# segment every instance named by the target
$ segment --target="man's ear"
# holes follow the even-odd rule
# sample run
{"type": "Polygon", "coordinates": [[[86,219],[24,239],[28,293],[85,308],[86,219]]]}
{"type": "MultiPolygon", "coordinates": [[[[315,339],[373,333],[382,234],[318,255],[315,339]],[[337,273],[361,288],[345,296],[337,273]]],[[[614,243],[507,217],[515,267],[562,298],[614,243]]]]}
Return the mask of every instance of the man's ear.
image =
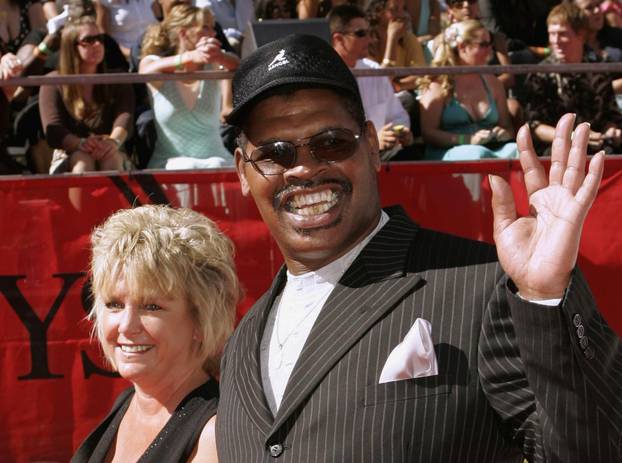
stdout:
{"type": "Polygon", "coordinates": [[[331,35],[331,43],[333,47],[333,48],[337,48],[337,46],[340,46],[343,39],[343,35],[342,34],[337,32],[333,32],[331,35]]]}
{"type": "Polygon", "coordinates": [[[240,182],[241,191],[244,196],[248,196],[250,194],[250,190],[248,182],[246,176],[245,169],[248,163],[244,162],[242,151],[240,147],[237,147],[234,152],[234,158],[236,169],[237,174],[240,182]]]}
{"type": "Polygon", "coordinates": [[[380,157],[379,152],[379,142],[377,132],[373,123],[373,122],[368,120],[365,124],[364,136],[365,136],[370,147],[370,154],[373,165],[376,171],[380,171],[381,165],[380,157]]]}

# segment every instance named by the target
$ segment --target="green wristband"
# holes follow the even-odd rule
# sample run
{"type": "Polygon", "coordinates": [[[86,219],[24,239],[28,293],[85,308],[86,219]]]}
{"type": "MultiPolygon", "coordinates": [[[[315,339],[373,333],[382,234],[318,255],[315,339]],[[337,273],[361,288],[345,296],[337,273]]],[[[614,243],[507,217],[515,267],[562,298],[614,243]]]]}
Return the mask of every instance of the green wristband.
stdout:
{"type": "Polygon", "coordinates": [[[466,144],[466,138],[465,134],[459,134],[458,137],[458,145],[462,145],[466,144]]]}
{"type": "Polygon", "coordinates": [[[185,69],[183,63],[183,54],[177,54],[175,60],[175,68],[180,71],[186,70],[185,69]]]}
{"type": "Polygon", "coordinates": [[[40,42],[37,48],[42,55],[48,55],[50,52],[50,50],[46,43],[43,41],[41,42],[40,42]]]}

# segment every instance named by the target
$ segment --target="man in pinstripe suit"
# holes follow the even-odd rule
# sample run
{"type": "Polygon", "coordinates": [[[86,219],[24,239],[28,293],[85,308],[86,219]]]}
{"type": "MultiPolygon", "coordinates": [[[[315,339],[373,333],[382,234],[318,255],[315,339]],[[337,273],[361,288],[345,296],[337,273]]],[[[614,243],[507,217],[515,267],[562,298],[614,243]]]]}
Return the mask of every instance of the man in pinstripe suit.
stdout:
{"type": "Polygon", "coordinates": [[[227,346],[222,365],[221,398],[216,428],[220,462],[477,462],[522,461],[607,462],[622,461],[622,350],[620,341],[599,315],[586,283],[575,266],[582,223],[597,191],[604,163],[603,154],[595,155],[584,175],[589,126],[579,124],[570,140],[575,117],[566,114],[558,124],[551,171],[547,178],[533,151],[528,130],[520,130],[518,141],[532,215],[517,219],[511,191],[503,179],[492,177],[496,253],[492,246],[419,228],[399,207],[381,211],[376,176],[379,166],[377,138],[372,125],[364,119],[356,82],[328,45],[312,37],[292,36],[262,47],[242,62],[234,80],[234,110],[230,120],[243,130],[235,159],[244,195],[251,195],[286,259],[272,286],[245,316],[227,346]]]}

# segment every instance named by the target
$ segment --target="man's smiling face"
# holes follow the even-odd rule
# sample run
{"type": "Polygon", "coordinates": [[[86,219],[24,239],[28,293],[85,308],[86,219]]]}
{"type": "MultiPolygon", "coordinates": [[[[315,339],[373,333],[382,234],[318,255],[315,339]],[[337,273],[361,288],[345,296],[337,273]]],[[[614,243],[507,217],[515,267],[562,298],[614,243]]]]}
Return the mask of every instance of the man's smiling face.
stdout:
{"type": "Polygon", "coordinates": [[[345,107],[342,99],[331,90],[319,89],[303,89],[288,95],[270,96],[256,104],[247,116],[248,121],[244,133],[247,140],[243,151],[236,149],[236,165],[243,193],[252,195],[264,221],[281,249],[289,270],[293,273],[301,273],[319,268],[342,256],[369,233],[379,221],[380,207],[376,176],[380,167],[376,133],[369,122],[363,130],[345,107]],[[279,175],[262,175],[243,159],[257,147],[275,141],[294,141],[312,136],[330,129],[346,129],[361,136],[351,157],[332,163],[317,160],[310,152],[308,146],[298,146],[296,163],[279,175]]]}

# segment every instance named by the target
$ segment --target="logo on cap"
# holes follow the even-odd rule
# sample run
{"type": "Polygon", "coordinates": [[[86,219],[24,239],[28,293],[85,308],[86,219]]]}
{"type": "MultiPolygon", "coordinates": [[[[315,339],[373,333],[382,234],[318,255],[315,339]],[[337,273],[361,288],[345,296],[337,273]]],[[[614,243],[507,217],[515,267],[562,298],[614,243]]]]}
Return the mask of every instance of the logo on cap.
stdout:
{"type": "Polygon", "coordinates": [[[270,71],[278,67],[289,63],[289,62],[285,56],[285,50],[281,49],[277,54],[269,65],[268,67],[268,71],[270,71]]]}

